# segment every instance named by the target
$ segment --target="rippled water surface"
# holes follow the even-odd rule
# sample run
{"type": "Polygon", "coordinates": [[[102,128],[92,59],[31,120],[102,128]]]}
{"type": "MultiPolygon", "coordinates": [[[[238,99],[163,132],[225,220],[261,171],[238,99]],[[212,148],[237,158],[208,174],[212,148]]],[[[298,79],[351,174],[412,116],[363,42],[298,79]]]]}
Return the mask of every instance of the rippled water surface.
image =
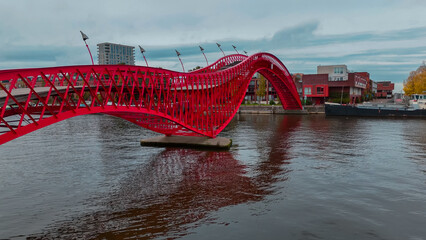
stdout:
{"type": "Polygon", "coordinates": [[[139,140],[156,134],[116,118],[100,115],[89,115],[66,120],[0,146],[0,239],[48,239],[52,238],[73,239],[344,239],[426,239],[426,121],[409,119],[327,118],[323,116],[238,115],[220,136],[232,138],[235,146],[223,152],[140,147],[139,140]]]}

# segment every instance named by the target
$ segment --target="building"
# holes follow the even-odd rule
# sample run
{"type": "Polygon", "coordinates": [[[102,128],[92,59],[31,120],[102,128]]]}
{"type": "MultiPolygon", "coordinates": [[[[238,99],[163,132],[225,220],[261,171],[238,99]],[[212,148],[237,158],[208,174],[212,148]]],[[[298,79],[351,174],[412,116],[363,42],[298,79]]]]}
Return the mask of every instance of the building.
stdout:
{"type": "Polygon", "coordinates": [[[103,65],[123,64],[128,65],[135,65],[135,55],[134,53],[135,49],[133,46],[129,46],[118,44],[111,43],[105,42],[107,43],[103,43],[97,44],[98,48],[98,64],[103,65]]]}
{"type": "MultiPolygon", "coordinates": [[[[8,91],[10,87],[10,81],[8,80],[1,80],[0,82],[0,86],[1,85],[7,89],[8,91]]],[[[0,88],[1,91],[3,89],[1,88],[0,88]]]]}
{"type": "Polygon", "coordinates": [[[347,81],[348,79],[348,74],[349,72],[346,65],[335,65],[323,66],[319,65],[321,66],[317,66],[317,74],[328,74],[328,78],[330,82],[333,81],[347,81]]]}
{"type": "Polygon", "coordinates": [[[260,101],[267,102],[271,101],[271,100],[276,102],[279,100],[276,92],[271,83],[265,79],[265,85],[266,83],[265,90],[265,96],[259,98],[256,94],[257,89],[258,89],[261,77],[260,73],[256,73],[252,78],[252,79],[249,84],[244,100],[247,102],[256,102],[260,101]]]}
{"type": "Polygon", "coordinates": [[[394,83],[392,83],[389,81],[380,81],[382,82],[377,82],[377,95],[375,95],[379,98],[391,98],[393,93],[392,93],[394,89],[394,83]]]}
{"type": "Polygon", "coordinates": [[[371,80],[372,84],[371,82],[371,88],[372,92],[376,97],[377,93],[377,82],[371,80]]]}
{"type": "Polygon", "coordinates": [[[363,91],[366,89],[369,78],[369,74],[365,72],[361,73],[354,73],[349,71],[346,65],[331,65],[327,66],[317,66],[317,74],[297,74],[293,75],[297,87],[303,99],[308,99],[315,104],[321,104],[326,101],[345,102],[353,103],[361,100],[363,91]]]}

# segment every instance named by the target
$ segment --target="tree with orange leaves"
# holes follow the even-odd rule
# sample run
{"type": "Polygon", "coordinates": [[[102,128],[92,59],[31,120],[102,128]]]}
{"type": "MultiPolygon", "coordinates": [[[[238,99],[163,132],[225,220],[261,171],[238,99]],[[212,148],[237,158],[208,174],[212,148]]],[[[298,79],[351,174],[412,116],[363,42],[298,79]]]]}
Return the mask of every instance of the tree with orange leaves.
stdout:
{"type": "Polygon", "coordinates": [[[412,71],[409,76],[404,82],[404,87],[403,89],[406,95],[419,94],[426,92],[426,65],[421,65],[416,71],[412,71]]]}

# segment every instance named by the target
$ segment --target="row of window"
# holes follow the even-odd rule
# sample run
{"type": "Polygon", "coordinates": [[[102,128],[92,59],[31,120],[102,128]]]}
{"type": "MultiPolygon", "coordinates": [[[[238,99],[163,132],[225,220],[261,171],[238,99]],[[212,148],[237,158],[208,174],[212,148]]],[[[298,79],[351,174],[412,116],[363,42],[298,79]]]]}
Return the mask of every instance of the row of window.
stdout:
{"type": "MultiPolygon", "coordinates": [[[[311,95],[312,93],[312,88],[310,87],[305,87],[304,90],[305,95],[311,95]]],[[[324,87],[316,87],[316,94],[324,94],[324,87]]]]}
{"type": "Polygon", "coordinates": [[[330,81],[346,81],[347,79],[347,77],[331,77],[330,75],[329,80],[330,81]]]}

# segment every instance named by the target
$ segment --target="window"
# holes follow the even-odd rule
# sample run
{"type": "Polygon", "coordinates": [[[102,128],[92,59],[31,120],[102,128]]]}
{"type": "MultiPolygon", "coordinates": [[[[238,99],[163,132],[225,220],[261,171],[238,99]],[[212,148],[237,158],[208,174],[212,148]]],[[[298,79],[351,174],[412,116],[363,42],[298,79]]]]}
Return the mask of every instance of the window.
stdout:
{"type": "Polygon", "coordinates": [[[334,69],[334,73],[337,74],[343,74],[343,67],[335,67],[334,69]]]}
{"type": "Polygon", "coordinates": [[[317,89],[317,94],[324,94],[324,88],[322,87],[317,87],[316,91],[317,89]]]}
{"type": "Polygon", "coordinates": [[[311,87],[305,87],[304,90],[304,94],[307,95],[311,95],[311,87]]]}

